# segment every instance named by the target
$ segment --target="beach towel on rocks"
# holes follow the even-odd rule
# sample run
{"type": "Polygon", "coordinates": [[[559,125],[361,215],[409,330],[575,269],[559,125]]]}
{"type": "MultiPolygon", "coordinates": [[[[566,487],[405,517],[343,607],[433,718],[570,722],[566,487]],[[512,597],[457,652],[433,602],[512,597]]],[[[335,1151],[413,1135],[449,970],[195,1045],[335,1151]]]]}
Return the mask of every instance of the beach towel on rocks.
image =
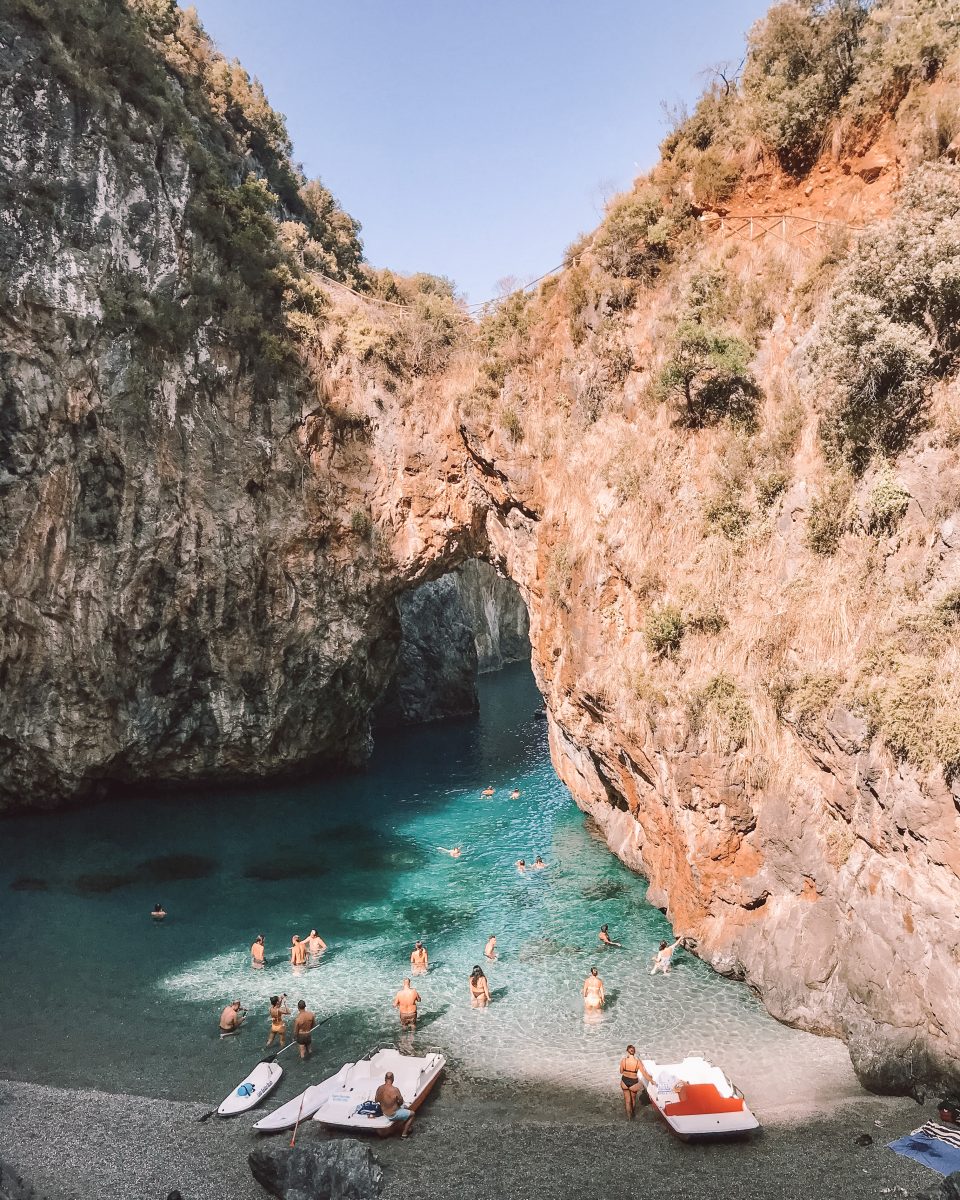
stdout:
{"type": "Polygon", "coordinates": [[[955,1147],[960,1148],[960,1129],[952,1128],[931,1121],[926,1123],[917,1130],[913,1131],[914,1134],[921,1133],[931,1137],[935,1137],[955,1147]]]}
{"type": "Polygon", "coordinates": [[[960,1147],[947,1142],[938,1136],[933,1136],[923,1131],[926,1127],[922,1128],[887,1145],[896,1153],[919,1162],[944,1176],[960,1170],[960,1147]]]}

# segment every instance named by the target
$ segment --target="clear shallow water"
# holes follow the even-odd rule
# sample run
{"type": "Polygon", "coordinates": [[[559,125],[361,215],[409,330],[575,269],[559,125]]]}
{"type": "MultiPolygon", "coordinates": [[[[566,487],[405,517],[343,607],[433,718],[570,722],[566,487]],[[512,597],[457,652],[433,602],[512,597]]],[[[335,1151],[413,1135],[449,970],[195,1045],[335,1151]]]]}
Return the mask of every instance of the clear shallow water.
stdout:
{"type": "MultiPolygon", "coordinates": [[[[572,1089],[616,1087],[616,1061],[628,1040],[662,1061],[698,1051],[723,1064],[759,1104],[820,1103],[852,1090],[853,1078],[843,1046],[784,1028],[770,1018],[746,988],[721,978],[679,950],[670,977],[650,977],[650,957],[670,926],[645,900],[646,882],[622,866],[592,832],[549,765],[545,724],[533,718],[540,699],[528,669],[520,666],[483,679],[479,720],[381,737],[373,762],[364,774],[157,800],[133,790],[126,799],[63,814],[10,819],[0,825],[0,887],[6,960],[0,979],[0,1074],[33,1081],[217,1101],[256,1060],[265,1039],[267,998],[273,991],[304,999],[327,1021],[316,1037],[316,1075],[399,1033],[390,1001],[408,970],[409,952],[419,936],[431,952],[431,971],[415,981],[424,1001],[413,1049],[441,1049],[459,1079],[519,1083],[554,1080],[572,1089]],[[288,965],[289,938],[313,925],[331,946],[319,965],[298,975],[288,965]],[[585,1022],[580,989],[592,964],[605,980],[609,1006],[598,1020],[585,1022]],[[220,1007],[238,995],[251,1012],[241,1037],[221,1042],[215,1032],[220,1007]],[[473,963],[483,963],[495,1000],[488,1010],[470,1009],[466,980],[473,963]],[[248,946],[257,932],[266,934],[267,970],[251,971],[248,946]],[[513,863],[542,853],[549,869],[519,874],[513,863]],[[481,953],[488,934],[496,932],[501,960],[488,964],[481,953]],[[596,934],[604,921],[625,949],[603,949],[596,934]],[[171,913],[160,925],[147,915],[157,900],[171,913]],[[459,844],[465,849],[458,861],[436,850],[459,844]],[[479,796],[488,782],[497,789],[493,800],[479,796]]],[[[291,1051],[280,1060],[298,1080],[304,1073],[291,1051]]]]}

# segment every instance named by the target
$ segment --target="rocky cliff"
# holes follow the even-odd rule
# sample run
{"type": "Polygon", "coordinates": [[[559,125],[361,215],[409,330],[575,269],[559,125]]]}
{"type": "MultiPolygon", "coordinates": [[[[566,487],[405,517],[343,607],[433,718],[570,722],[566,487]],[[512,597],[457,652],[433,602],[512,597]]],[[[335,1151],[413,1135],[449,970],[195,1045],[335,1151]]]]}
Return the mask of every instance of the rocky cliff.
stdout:
{"type": "Polygon", "coordinates": [[[870,1086],[904,1088],[960,1069],[958,807],[960,403],[956,385],[960,188],[950,152],[957,81],[956,24],[920,0],[861,5],[780,4],[754,32],[743,80],[717,84],[664,144],[664,159],[534,294],[515,294],[470,328],[435,282],[362,273],[342,214],[284,167],[282,125],[168,5],[92,5],[147,55],[131,78],[97,77],[70,50],[79,27],[21,0],[2,28],[0,158],[10,182],[2,238],[0,454],[0,796],[9,804],[53,804],[115,780],[247,776],[364,756],[371,708],[393,674],[401,640],[396,598],[472,558],[484,559],[520,586],[557,769],[621,857],[644,872],[677,930],[719,969],[751,983],[778,1018],[848,1039],[856,1069],[870,1086]]]}

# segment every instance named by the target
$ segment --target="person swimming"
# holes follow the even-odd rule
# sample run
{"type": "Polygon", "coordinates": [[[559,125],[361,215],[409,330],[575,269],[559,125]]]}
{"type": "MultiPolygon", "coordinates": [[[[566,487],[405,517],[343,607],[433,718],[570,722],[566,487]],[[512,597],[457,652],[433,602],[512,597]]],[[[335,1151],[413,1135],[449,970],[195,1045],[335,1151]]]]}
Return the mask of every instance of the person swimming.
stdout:
{"type": "Polygon", "coordinates": [[[489,785],[481,792],[481,796],[487,798],[491,797],[495,794],[494,789],[492,785],[489,785]]]}
{"type": "Polygon", "coordinates": [[[519,788],[514,788],[511,792],[509,798],[512,800],[516,800],[521,797],[521,793],[519,788]]]}
{"type": "Polygon", "coordinates": [[[454,858],[459,858],[462,853],[461,847],[457,846],[453,848],[446,848],[438,845],[438,850],[447,854],[454,858]]]}
{"type": "Polygon", "coordinates": [[[265,946],[264,935],[258,934],[250,949],[251,955],[251,966],[255,969],[263,969],[265,965],[265,946]]]}
{"type": "Polygon", "coordinates": [[[526,868],[525,860],[522,858],[516,861],[515,867],[521,872],[524,872],[526,868]]]}
{"type": "Polygon", "coordinates": [[[547,865],[543,860],[539,853],[535,858],[533,865],[534,869],[544,869],[547,865]]]}
{"type": "Polygon", "coordinates": [[[589,1009],[601,1009],[605,1003],[605,995],[603,981],[599,976],[597,967],[592,967],[589,975],[584,982],[582,992],[584,999],[584,1008],[589,1009]]]}
{"type": "Polygon", "coordinates": [[[611,939],[608,932],[608,924],[603,924],[600,929],[598,936],[601,943],[606,946],[615,947],[621,947],[622,944],[611,939]]]}
{"type": "Polygon", "coordinates": [[[471,1006],[475,1008],[480,1007],[486,1007],[489,1003],[491,998],[489,984],[482,969],[479,965],[475,965],[469,978],[469,988],[471,999],[471,1006]]]}
{"type": "Polygon", "coordinates": [[[162,905],[158,902],[151,911],[151,917],[155,920],[161,920],[165,918],[167,914],[162,905]]]}

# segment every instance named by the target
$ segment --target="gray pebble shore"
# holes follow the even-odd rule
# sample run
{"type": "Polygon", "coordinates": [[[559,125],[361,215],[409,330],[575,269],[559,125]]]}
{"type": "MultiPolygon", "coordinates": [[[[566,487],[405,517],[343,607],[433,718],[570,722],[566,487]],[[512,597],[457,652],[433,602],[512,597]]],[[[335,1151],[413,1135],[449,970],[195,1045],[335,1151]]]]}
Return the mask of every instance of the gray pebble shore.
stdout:
{"type": "MultiPolygon", "coordinates": [[[[618,1200],[627,1196],[700,1200],[804,1200],[836,1197],[851,1200],[912,1196],[939,1181],[934,1172],[892,1153],[884,1145],[933,1115],[909,1100],[863,1096],[813,1120],[785,1110],[765,1122],[764,1133],[744,1142],[688,1145],[677,1140],[649,1108],[627,1123],[614,1090],[608,1102],[591,1094],[578,1113],[570,1098],[545,1087],[513,1104],[483,1088],[461,1096],[451,1087],[428,1100],[408,1141],[370,1139],[385,1171],[384,1200],[527,1200],[564,1200],[572,1196],[618,1200]],[[868,1132],[874,1143],[861,1147],[855,1140],[868,1132]]],[[[205,1105],[11,1082],[0,1083],[0,1155],[53,1200],[164,1200],[169,1190],[178,1187],[186,1200],[263,1200],[266,1195],[251,1178],[245,1156],[258,1141],[251,1131],[252,1116],[198,1123],[205,1105]]],[[[307,1122],[298,1136],[298,1145],[309,1146],[329,1137],[315,1122],[307,1122]]]]}

